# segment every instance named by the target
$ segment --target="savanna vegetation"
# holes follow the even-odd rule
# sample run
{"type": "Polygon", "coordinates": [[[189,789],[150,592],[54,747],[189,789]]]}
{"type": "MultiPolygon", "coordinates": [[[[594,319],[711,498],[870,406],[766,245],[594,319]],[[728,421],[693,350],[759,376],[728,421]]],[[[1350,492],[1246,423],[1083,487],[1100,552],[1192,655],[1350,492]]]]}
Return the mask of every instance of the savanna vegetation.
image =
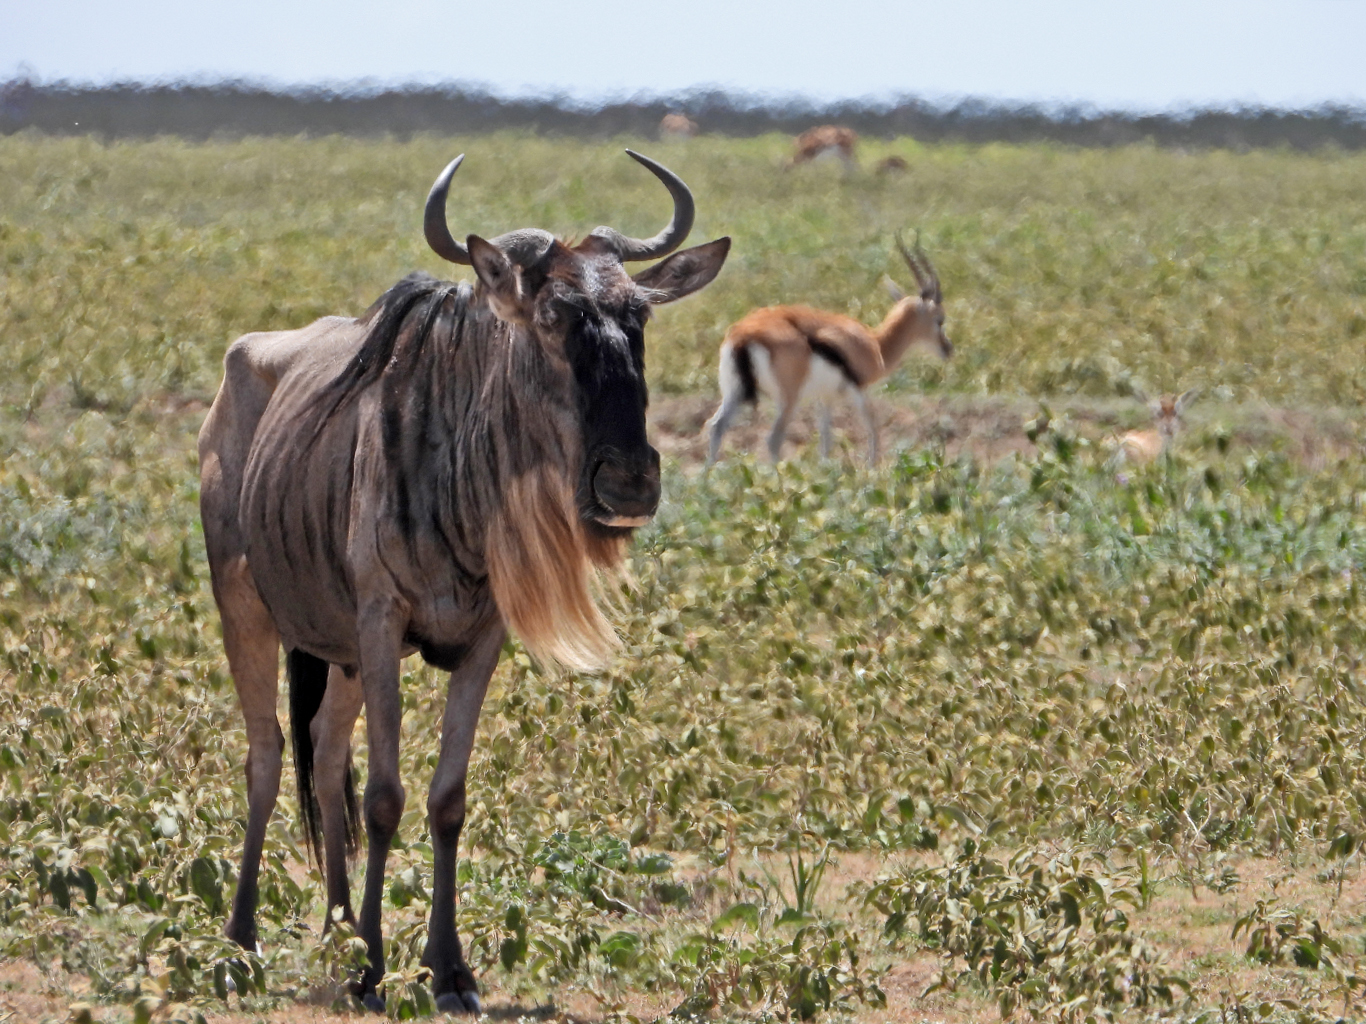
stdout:
{"type": "MultiPolygon", "coordinates": [[[[886,308],[880,277],[906,277],[891,232],[918,229],[944,281],[954,361],[907,363],[881,392],[885,419],[916,425],[876,470],[798,450],[777,469],[736,447],[705,479],[685,442],[666,447],[665,506],[639,537],[618,606],[623,654],[599,677],[545,673],[511,642],[488,699],[473,762],[459,923],[492,1013],[502,1017],[976,1019],[1332,1020],[1366,1013],[1366,885],[1358,852],[1366,827],[1366,513],[1362,404],[1366,401],[1366,156],[884,144],[911,168],[892,178],[820,165],[783,173],[788,139],[652,145],[695,189],[699,239],[731,234],[736,246],[721,279],[695,299],[658,312],[647,355],[660,430],[674,439],[696,429],[715,389],[715,350],[726,325],[754,305],[801,300],[874,320],[886,308]],[[1198,387],[1204,395],[1172,452],[1148,466],[1116,466],[1106,433],[1144,420],[1133,394],[1198,387]],[[993,416],[995,446],[961,444],[985,409],[993,416]]],[[[422,243],[419,209],[433,174],[457,151],[469,152],[450,203],[455,230],[491,234],[525,224],[581,235],[601,222],[648,235],[663,215],[659,187],[613,145],[498,135],[463,139],[101,143],[18,134],[0,145],[0,1020],[322,1020],[351,1011],[345,987],[362,953],[344,925],[323,934],[321,878],[304,857],[292,786],[285,783],[262,874],[262,951],[245,954],[220,938],[245,816],[244,741],[219,638],[197,520],[194,436],[233,336],[362,309],[408,269],[450,272],[422,243]]],[[[420,965],[432,865],[421,802],[435,758],[443,679],[413,659],[404,678],[407,812],[389,869],[387,1006],[400,1019],[431,1011],[420,965]]]]}

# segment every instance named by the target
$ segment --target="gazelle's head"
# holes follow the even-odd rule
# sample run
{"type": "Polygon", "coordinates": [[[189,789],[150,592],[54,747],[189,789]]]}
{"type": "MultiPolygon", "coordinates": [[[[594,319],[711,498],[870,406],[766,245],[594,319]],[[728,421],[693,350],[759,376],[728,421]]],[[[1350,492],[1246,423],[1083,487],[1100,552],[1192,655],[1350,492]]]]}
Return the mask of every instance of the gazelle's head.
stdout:
{"type": "Polygon", "coordinates": [[[1199,392],[1199,388],[1192,388],[1179,395],[1166,395],[1146,401],[1153,418],[1154,425],[1161,439],[1163,448],[1167,447],[1184,426],[1183,415],[1199,392]]]}
{"type": "Polygon", "coordinates": [[[884,280],[889,293],[897,304],[888,317],[904,324],[903,330],[909,335],[903,352],[917,348],[946,360],[953,356],[954,348],[944,329],[945,319],[944,303],[941,282],[929,259],[920,246],[918,236],[913,249],[908,249],[898,233],[896,244],[917,282],[918,295],[908,295],[889,276],[884,280]]]}

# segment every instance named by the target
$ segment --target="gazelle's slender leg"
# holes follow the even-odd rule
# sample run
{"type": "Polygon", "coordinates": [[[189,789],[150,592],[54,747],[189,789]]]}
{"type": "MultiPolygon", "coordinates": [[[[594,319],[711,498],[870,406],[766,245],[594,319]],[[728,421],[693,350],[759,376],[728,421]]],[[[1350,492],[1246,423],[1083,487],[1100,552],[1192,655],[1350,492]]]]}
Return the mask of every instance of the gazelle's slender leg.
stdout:
{"type": "Polygon", "coordinates": [[[780,398],[777,415],[768,439],[768,446],[771,458],[774,463],[779,461],[782,446],[795,403],[786,403],[780,398]]]}
{"type": "Polygon", "coordinates": [[[820,439],[820,454],[823,459],[829,459],[832,443],[831,410],[827,401],[821,401],[817,407],[817,411],[820,439]]]}
{"type": "Polygon", "coordinates": [[[245,949],[256,950],[258,943],[255,916],[260,860],[267,827],[279,792],[284,740],[276,715],[279,637],[272,620],[258,594],[244,556],[239,555],[213,574],[213,587],[223,626],[225,650],[245,722],[248,744],[247,764],[248,819],[236,894],[224,934],[245,949]]]}
{"type": "Polygon", "coordinates": [[[866,394],[862,389],[854,388],[852,392],[852,398],[864,422],[868,440],[868,460],[870,467],[878,462],[878,435],[877,426],[874,414],[866,394]]]}
{"type": "Polygon", "coordinates": [[[341,906],[343,919],[354,923],[350,897],[347,861],[353,841],[348,829],[346,791],[351,762],[350,742],[356,719],[364,701],[360,675],[353,669],[350,675],[338,665],[331,665],[324,698],[310,726],[314,749],[314,786],[322,824],[328,917],[325,927],[330,927],[333,908],[341,906]]]}
{"type": "Polygon", "coordinates": [[[736,414],[743,403],[743,397],[737,392],[724,394],[720,405],[708,422],[709,432],[709,447],[706,465],[708,467],[715,463],[719,455],[723,437],[731,425],[736,414]]]}
{"type": "Polygon", "coordinates": [[[370,965],[362,980],[362,1000],[368,1008],[381,1013],[385,1006],[374,990],[385,972],[381,925],[381,915],[387,855],[402,816],[406,797],[399,773],[399,746],[402,709],[399,686],[401,639],[405,619],[393,598],[385,596],[364,601],[359,611],[360,673],[367,717],[368,776],[363,799],[368,846],[366,876],[357,933],[367,944],[370,965]]]}
{"type": "Polygon", "coordinates": [[[455,923],[457,848],[466,813],[466,776],[479,714],[490,677],[496,667],[506,633],[500,621],[488,627],[451,676],[443,719],[440,756],[428,798],[429,825],[434,849],[432,906],[427,945],[421,962],[432,970],[432,986],[439,1012],[480,1012],[476,982],[464,959],[455,923]]]}

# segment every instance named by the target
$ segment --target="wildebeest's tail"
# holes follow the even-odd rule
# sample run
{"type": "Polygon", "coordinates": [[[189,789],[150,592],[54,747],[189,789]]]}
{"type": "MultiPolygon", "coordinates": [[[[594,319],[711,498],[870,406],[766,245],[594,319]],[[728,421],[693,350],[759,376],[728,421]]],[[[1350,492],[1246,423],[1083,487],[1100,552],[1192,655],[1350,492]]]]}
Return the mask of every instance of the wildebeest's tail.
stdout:
{"type": "MultiPolygon", "coordinates": [[[[326,691],[329,662],[294,648],[285,659],[289,688],[290,712],[300,814],[305,830],[307,843],[317,863],[324,864],[321,830],[321,814],[314,786],[314,752],[310,726],[322,703],[326,691]]],[[[343,811],[348,854],[356,850],[359,815],[349,756],[345,774],[343,811]]]]}

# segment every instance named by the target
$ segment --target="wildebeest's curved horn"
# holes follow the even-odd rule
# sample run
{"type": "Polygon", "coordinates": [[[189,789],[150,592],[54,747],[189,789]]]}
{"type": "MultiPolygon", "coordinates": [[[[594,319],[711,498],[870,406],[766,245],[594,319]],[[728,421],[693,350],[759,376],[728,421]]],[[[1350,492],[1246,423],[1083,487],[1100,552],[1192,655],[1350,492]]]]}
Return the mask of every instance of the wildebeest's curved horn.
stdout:
{"type": "MultiPolygon", "coordinates": [[[[430,246],[439,256],[453,263],[469,266],[471,261],[466,245],[455,240],[449,229],[446,214],[447,193],[454,174],[465,158],[462,153],[446,167],[436,180],[427,199],[424,215],[424,234],[430,246]]],[[[549,232],[535,228],[514,230],[491,239],[492,243],[502,250],[511,262],[524,267],[530,265],[543,256],[555,239],[549,232]]]]}
{"type": "Polygon", "coordinates": [[[695,209],[692,193],[680,178],[661,164],[627,148],[626,153],[653,173],[667,188],[674,200],[674,211],[670,222],[659,234],[649,239],[639,239],[628,237],[609,227],[599,227],[590,234],[603,239],[611,244],[623,262],[650,260],[667,255],[676,249],[686,239],[694,223],[695,209]]]}
{"type": "Polygon", "coordinates": [[[465,245],[456,241],[449,230],[446,217],[446,199],[451,180],[463,161],[465,154],[461,154],[448,164],[438,177],[430,190],[426,203],[424,215],[424,232],[429,245],[436,254],[451,262],[467,266],[471,265],[471,258],[465,245]]]}

